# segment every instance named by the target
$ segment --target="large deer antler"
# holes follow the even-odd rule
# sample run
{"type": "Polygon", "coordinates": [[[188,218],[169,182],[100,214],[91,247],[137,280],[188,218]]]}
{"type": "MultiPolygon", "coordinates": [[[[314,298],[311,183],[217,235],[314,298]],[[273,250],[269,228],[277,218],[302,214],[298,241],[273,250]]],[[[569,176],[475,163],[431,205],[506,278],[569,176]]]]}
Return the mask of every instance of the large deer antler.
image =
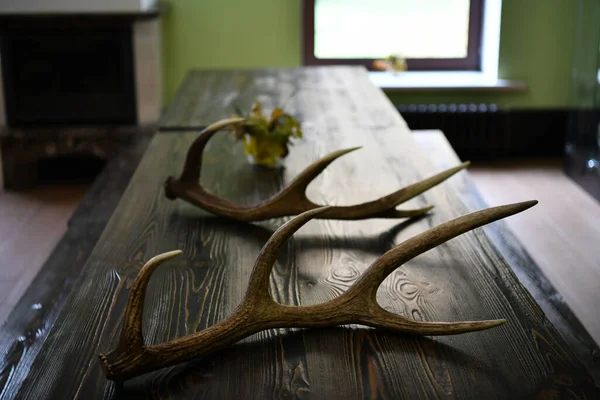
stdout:
{"type": "MultiPolygon", "coordinates": [[[[233,118],[217,122],[204,129],[190,147],[182,173],[178,179],[169,176],[165,183],[166,196],[171,199],[180,198],[220,216],[248,222],[295,215],[321,206],[308,199],[305,192],[309,184],[331,163],[338,158],[360,147],[340,150],[329,154],[309,166],[285,188],[270,199],[252,207],[245,207],[217,197],[207,191],[199,184],[203,151],[210,138],[220,130],[232,124],[243,122],[244,118],[233,118]]],[[[418,216],[430,210],[433,206],[412,210],[396,210],[398,205],[411,199],[442,182],[469,165],[469,161],[437,174],[373,201],[351,206],[332,206],[318,216],[322,219],[331,219],[354,220],[372,218],[397,218],[418,216]]]]}
{"type": "Polygon", "coordinates": [[[164,343],[148,346],[143,343],[142,320],[145,292],[152,273],[163,262],[179,255],[182,251],[172,251],[152,258],[140,271],[132,286],[124,317],[124,323],[116,349],[99,357],[108,379],[122,381],[161,368],[170,366],[201,357],[231,345],[251,335],[267,329],[298,327],[323,327],[348,324],[359,324],[417,335],[451,335],[484,330],[503,324],[506,320],[489,320],[470,322],[424,322],[412,320],[386,311],[377,303],[376,294],[379,286],[398,266],[423,253],[461,234],[491,222],[523,211],[535,205],[538,201],[527,201],[483,210],[449,221],[407,240],[378,258],[344,294],[325,303],[307,306],[289,306],[276,303],[269,293],[269,277],[277,257],[278,250],[298,229],[311,219],[329,212],[331,208],[325,207],[305,212],[280,227],[267,242],[259,254],[251,274],[244,299],[229,318],[199,332],[164,343]]]}

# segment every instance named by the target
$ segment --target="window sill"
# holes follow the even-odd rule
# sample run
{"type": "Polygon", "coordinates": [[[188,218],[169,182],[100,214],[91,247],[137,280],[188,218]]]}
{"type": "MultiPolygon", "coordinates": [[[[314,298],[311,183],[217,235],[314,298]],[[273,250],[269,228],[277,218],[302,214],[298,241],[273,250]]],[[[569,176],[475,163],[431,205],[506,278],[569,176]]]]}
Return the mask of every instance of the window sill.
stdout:
{"type": "Polygon", "coordinates": [[[395,74],[388,72],[369,72],[369,77],[371,82],[386,92],[394,93],[399,92],[455,91],[468,92],[523,92],[527,91],[527,86],[526,82],[497,79],[492,79],[481,73],[475,72],[460,71],[420,72],[407,71],[395,74]]]}

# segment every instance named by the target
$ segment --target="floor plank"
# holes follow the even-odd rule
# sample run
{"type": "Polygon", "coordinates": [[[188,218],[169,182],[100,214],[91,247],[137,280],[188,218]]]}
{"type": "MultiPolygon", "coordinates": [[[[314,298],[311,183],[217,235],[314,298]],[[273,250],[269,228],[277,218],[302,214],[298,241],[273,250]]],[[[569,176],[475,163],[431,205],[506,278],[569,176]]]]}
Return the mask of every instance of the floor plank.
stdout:
{"type": "Polygon", "coordinates": [[[2,262],[0,268],[0,325],[4,322],[9,313],[20,298],[56,244],[66,231],[68,219],[87,191],[88,185],[52,185],[21,192],[0,192],[0,258],[2,262]]]}
{"type": "Polygon", "coordinates": [[[526,212],[505,220],[539,266],[598,344],[600,341],[600,322],[597,317],[600,304],[600,204],[576,184],[563,172],[561,159],[543,159],[516,162],[507,162],[488,164],[479,163],[470,167],[469,172],[483,196],[490,206],[515,201],[522,198],[534,198],[539,200],[539,205],[526,212]]]}

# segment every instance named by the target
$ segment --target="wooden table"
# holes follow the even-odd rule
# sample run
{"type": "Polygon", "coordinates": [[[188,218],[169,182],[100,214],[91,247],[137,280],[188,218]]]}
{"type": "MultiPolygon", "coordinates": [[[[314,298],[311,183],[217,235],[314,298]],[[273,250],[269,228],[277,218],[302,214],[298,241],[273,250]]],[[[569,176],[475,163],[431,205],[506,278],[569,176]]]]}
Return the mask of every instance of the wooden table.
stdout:
{"type": "MultiPolygon", "coordinates": [[[[559,395],[597,398],[600,393],[593,380],[598,377],[597,356],[585,353],[597,349],[564,311],[547,298],[548,289],[531,269],[533,265],[500,223],[468,233],[419,257],[399,268],[383,285],[377,298],[389,310],[423,320],[448,321],[506,318],[510,323],[488,331],[447,337],[415,338],[353,326],[320,330],[281,329],[264,332],[212,357],[145,375],[118,386],[105,379],[96,355],[115,347],[130,284],[144,261],[159,253],[180,248],[184,254],[156,271],[149,285],[144,318],[145,342],[158,343],[194,332],[225,318],[241,300],[252,264],[262,245],[283,220],[246,224],[223,220],[181,201],[169,201],[162,192],[164,179],[181,171],[186,151],[197,133],[163,133],[154,138],[58,318],[29,368],[6,375],[3,396],[23,398],[309,398],[515,398],[559,395]]],[[[256,96],[267,109],[283,103],[304,122],[306,138],[295,146],[282,171],[267,171],[250,167],[229,134],[214,137],[205,156],[202,183],[220,196],[242,203],[253,203],[274,193],[311,161],[333,150],[362,144],[364,148],[335,162],[308,189],[314,201],[331,204],[350,204],[369,200],[432,174],[439,169],[427,156],[384,95],[369,82],[364,69],[339,67],[225,72],[195,72],[190,74],[162,122],[164,127],[193,129],[230,115],[233,103],[247,109],[256,96]]],[[[313,221],[300,230],[283,251],[270,281],[274,297],[285,304],[312,304],[329,299],[346,289],[374,259],[405,238],[482,206],[464,172],[410,202],[410,206],[436,205],[434,214],[417,221],[313,221]]]]}

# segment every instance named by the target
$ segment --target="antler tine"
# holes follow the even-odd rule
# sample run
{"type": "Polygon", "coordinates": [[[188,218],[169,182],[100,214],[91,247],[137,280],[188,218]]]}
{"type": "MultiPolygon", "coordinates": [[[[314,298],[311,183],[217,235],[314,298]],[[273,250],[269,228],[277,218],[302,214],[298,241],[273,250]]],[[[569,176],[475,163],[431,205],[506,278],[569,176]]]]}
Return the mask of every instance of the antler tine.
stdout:
{"type": "Polygon", "coordinates": [[[278,252],[286,241],[298,230],[308,222],[317,216],[327,211],[330,207],[321,207],[303,213],[287,222],[275,231],[263,247],[257,258],[249,279],[248,288],[243,303],[248,306],[274,302],[269,293],[269,277],[277,258],[278,252]]]}
{"type": "Polygon", "coordinates": [[[281,192],[282,194],[286,192],[291,188],[295,188],[299,191],[305,191],[309,184],[328,166],[334,161],[340,157],[360,149],[363,147],[357,146],[332,152],[318,160],[314,162],[306,168],[281,192]]]}
{"type": "Polygon", "coordinates": [[[200,177],[203,153],[208,142],[212,136],[222,129],[230,125],[241,122],[245,119],[242,118],[232,118],[219,121],[210,125],[203,130],[192,144],[188,151],[185,164],[180,179],[182,181],[198,184],[200,177]]]}
{"type": "Polygon", "coordinates": [[[123,325],[117,346],[114,351],[105,356],[101,355],[102,364],[108,376],[112,375],[111,369],[115,367],[112,363],[114,361],[117,369],[121,363],[129,363],[143,352],[144,344],[142,325],[144,302],[146,294],[146,290],[152,274],[162,263],[181,254],[182,250],[175,250],[155,256],[146,263],[139,272],[131,288],[125,312],[123,325]],[[129,357],[121,358],[121,354],[127,354],[129,357]],[[120,357],[113,357],[118,354],[120,357]]]}
{"type": "Polygon", "coordinates": [[[383,212],[388,218],[417,216],[433,208],[433,206],[429,206],[419,210],[396,210],[394,207],[411,199],[434,187],[470,165],[470,161],[466,161],[458,166],[448,169],[423,180],[410,185],[402,189],[401,189],[389,196],[394,199],[392,209],[383,212]],[[416,212],[418,214],[410,214],[416,212]]]}
{"type": "Polygon", "coordinates": [[[306,196],[306,190],[308,186],[316,177],[322,173],[324,169],[334,161],[342,156],[362,148],[361,146],[339,150],[331,153],[314,162],[303,170],[288,186],[283,189],[271,199],[261,205],[283,203],[288,202],[296,205],[298,209],[323,207],[309,200],[306,196]]]}
{"type": "Polygon", "coordinates": [[[415,321],[390,313],[379,306],[376,299],[377,291],[382,282],[400,265],[429,250],[434,248],[459,235],[487,224],[521,212],[539,203],[534,200],[485,209],[460,217],[437,226],[407,240],[384,254],[373,263],[348,290],[343,296],[347,296],[354,301],[369,305],[370,314],[361,320],[365,324],[372,326],[404,331],[410,333],[424,335],[446,335],[470,332],[487,329],[503,324],[505,320],[472,321],[453,323],[437,323],[415,321]]]}
{"type": "Polygon", "coordinates": [[[506,319],[473,321],[449,322],[432,322],[412,320],[388,311],[377,304],[373,307],[370,307],[370,315],[361,317],[358,323],[377,328],[386,329],[402,333],[420,336],[426,336],[430,335],[439,336],[444,336],[475,332],[489,329],[506,323],[506,319]]]}
{"type": "Polygon", "coordinates": [[[429,250],[434,248],[459,235],[487,224],[521,212],[532,207],[539,202],[533,200],[485,209],[465,215],[439,225],[409,239],[390,250],[376,260],[347,292],[368,292],[370,299],[374,301],[379,286],[383,281],[390,274],[400,265],[429,250]]]}
{"type": "Polygon", "coordinates": [[[127,306],[125,311],[123,328],[121,337],[121,341],[126,342],[128,346],[143,346],[142,325],[143,309],[147,286],[150,280],[152,273],[163,263],[181,254],[182,250],[175,250],[155,256],[144,265],[138,274],[131,288],[127,306]]]}
{"type": "MultiPolygon", "coordinates": [[[[164,184],[167,198],[174,199],[178,197],[218,215],[242,221],[259,221],[274,218],[297,215],[309,210],[322,207],[307,198],[306,191],[308,186],[327,166],[340,157],[358,149],[357,147],[332,152],[309,166],[285,188],[272,198],[255,206],[245,207],[217,197],[202,188],[199,183],[203,151],[210,138],[217,132],[229,125],[242,122],[243,118],[234,118],[217,122],[204,129],[190,147],[182,173],[178,179],[169,176],[164,184]]],[[[396,210],[396,206],[411,199],[442,182],[469,165],[467,162],[375,200],[351,206],[334,206],[318,216],[323,219],[353,220],[371,218],[398,218],[419,216],[431,210],[432,206],[411,210],[396,210]]]]}
{"type": "Polygon", "coordinates": [[[396,191],[388,195],[373,201],[353,206],[334,207],[327,213],[323,216],[333,219],[352,219],[412,217],[420,215],[432,209],[433,205],[421,209],[413,210],[399,210],[395,209],[396,206],[413,198],[439,184],[470,165],[469,160],[460,165],[441,172],[423,180],[410,185],[396,191]]]}

